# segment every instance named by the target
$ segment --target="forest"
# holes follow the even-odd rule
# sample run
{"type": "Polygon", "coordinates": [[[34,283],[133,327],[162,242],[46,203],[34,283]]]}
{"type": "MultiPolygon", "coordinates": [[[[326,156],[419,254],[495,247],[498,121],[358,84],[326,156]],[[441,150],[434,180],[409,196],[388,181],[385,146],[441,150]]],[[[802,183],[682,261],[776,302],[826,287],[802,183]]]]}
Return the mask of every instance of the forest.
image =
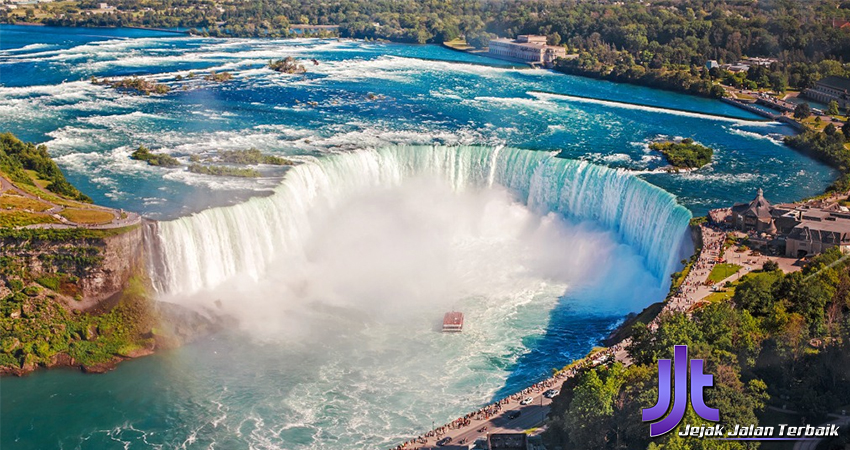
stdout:
{"type": "Polygon", "coordinates": [[[116,0],[108,3],[115,10],[99,11],[96,0],[41,5],[22,10],[0,12],[0,22],[36,21],[52,25],[75,26],[136,26],[186,29],[201,35],[253,37],[338,36],[412,43],[440,43],[464,36],[475,45],[484,46],[493,36],[511,37],[521,34],[546,34],[551,45],[564,45],[579,57],[561,61],[557,68],[564,72],[666,88],[706,96],[721,96],[723,90],[711,81],[724,75],[703,69],[707,59],[729,64],[745,57],[772,57],[779,62],[760,71],[751,82],[791,88],[805,88],[826,75],[848,75],[844,63],[850,55],[850,26],[843,26],[850,17],[850,2],[833,0],[764,0],[760,1],[662,0],[634,2],[555,0],[284,0],[237,1],[185,0],[116,0]],[[292,25],[337,25],[339,30],[294,30],[292,25]]]}
{"type": "MultiPolygon", "coordinates": [[[[589,370],[566,382],[561,395],[554,401],[546,438],[551,445],[574,449],[736,449],[755,448],[758,444],[745,442],[686,439],[677,436],[678,429],[660,438],[650,440],[648,426],[641,421],[641,409],[653,406],[658,394],[657,359],[672,358],[674,345],[689,345],[689,358],[705,360],[705,372],[714,375],[714,387],[706,389],[706,404],[721,411],[721,424],[730,429],[736,424],[778,424],[770,422],[772,408],[788,412],[780,416],[790,425],[817,424],[827,421],[827,414],[850,404],[850,275],[846,260],[837,248],[813,259],[802,271],[785,274],[774,264],[766,263],[763,269],[746,275],[737,283],[732,300],[712,302],[694,311],[691,317],[684,313],[664,314],[655,330],[640,322],[634,326],[629,354],[634,364],[625,367],[618,363],[589,370]]],[[[681,424],[714,425],[697,416],[689,407],[681,424]]],[[[825,448],[843,448],[850,438],[846,433],[825,448]]]]}

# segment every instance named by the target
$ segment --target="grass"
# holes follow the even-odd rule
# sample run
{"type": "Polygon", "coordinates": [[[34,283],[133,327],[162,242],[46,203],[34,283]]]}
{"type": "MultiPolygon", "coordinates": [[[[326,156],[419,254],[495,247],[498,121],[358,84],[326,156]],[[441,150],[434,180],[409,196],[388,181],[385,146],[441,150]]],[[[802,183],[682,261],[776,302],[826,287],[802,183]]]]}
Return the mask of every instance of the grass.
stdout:
{"type": "Polygon", "coordinates": [[[28,241],[64,242],[77,239],[101,239],[122,234],[131,231],[140,227],[140,224],[117,228],[103,229],[70,228],[62,229],[17,229],[0,227],[0,239],[5,238],[28,241]]]}
{"type": "Polygon", "coordinates": [[[701,300],[712,303],[713,302],[720,302],[730,300],[734,296],[735,292],[735,287],[734,286],[727,288],[723,291],[719,292],[714,292],[708,295],[701,300]]]}
{"type": "Polygon", "coordinates": [[[23,211],[4,211],[0,210],[0,228],[13,228],[37,224],[57,223],[58,221],[53,217],[48,215],[23,211]]]}
{"type": "Polygon", "coordinates": [[[55,204],[63,206],[79,206],[83,205],[82,203],[66,199],[48,191],[44,191],[35,186],[21,183],[15,183],[15,186],[28,193],[55,204]]]}
{"type": "Polygon", "coordinates": [[[453,40],[443,42],[443,44],[454,49],[459,50],[465,51],[474,49],[474,47],[470,46],[464,39],[458,38],[453,40]]]}
{"type": "Polygon", "coordinates": [[[33,199],[19,195],[7,192],[8,193],[0,194],[0,210],[8,210],[12,209],[23,210],[30,210],[33,212],[43,212],[51,208],[49,204],[33,199]]]}
{"type": "Polygon", "coordinates": [[[42,189],[46,190],[47,187],[51,181],[40,178],[37,172],[33,170],[24,170],[32,179],[35,184],[42,189]]]}
{"type": "Polygon", "coordinates": [[[716,265],[712,270],[707,279],[711,284],[716,283],[734,274],[743,267],[737,264],[725,263],[721,263],[716,265]]]}
{"type": "Polygon", "coordinates": [[[114,217],[110,212],[93,209],[66,209],[59,214],[72,222],[83,224],[92,225],[103,224],[111,222],[114,217]]]}
{"type": "Polygon", "coordinates": [[[87,313],[73,313],[62,307],[60,303],[42,295],[31,296],[25,292],[33,293],[42,289],[21,288],[22,283],[18,284],[0,306],[0,365],[6,366],[21,367],[25,364],[47,364],[55,354],[68,354],[80,364],[91,365],[113,361],[117,356],[126,355],[137,349],[151,345],[150,334],[154,319],[144,284],[138,277],[132,277],[117,306],[109,311],[98,315],[87,313]]]}

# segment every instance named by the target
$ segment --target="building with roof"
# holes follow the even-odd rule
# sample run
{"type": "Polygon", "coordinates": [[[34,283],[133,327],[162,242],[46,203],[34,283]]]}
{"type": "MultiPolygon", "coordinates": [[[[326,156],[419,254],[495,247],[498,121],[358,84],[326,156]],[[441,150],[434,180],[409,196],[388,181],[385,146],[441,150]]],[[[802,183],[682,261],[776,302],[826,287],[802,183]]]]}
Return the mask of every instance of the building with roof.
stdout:
{"type": "Polygon", "coordinates": [[[748,67],[757,66],[770,67],[774,63],[778,63],[778,60],[774,58],[752,57],[745,58],[740,62],[748,67]]]}
{"type": "Polygon", "coordinates": [[[566,49],[559,46],[551,46],[546,44],[546,36],[532,35],[520,35],[514,40],[500,38],[491,40],[489,44],[488,55],[496,58],[529,63],[535,65],[552,66],[557,58],[567,58],[566,49]]]}
{"type": "Polygon", "coordinates": [[[797,258],[819,254],[837,246],[845,253],[850,253],[850,210],[836,203],[816,202],[801,204],[771,204],[764,196],[763,191],[759,189],[755,198],[750,203],[737,203],[722,216],[717,210],[710,215],[713,221],[723,220],[736,230],[756,233],[754,239],[758,242],[782,249],[785,256],[797,258]]]}
{"type": "Polygon", "coordinates": [[[847,108],[850,104],[850,79],[844,77],[830,76],[817,81],[814,87],[804,90],[802,94],[808,98],[823,103],[827,104],[832,101],[836,101],[841,108],[847,108]]]}
{"type": "Polygon", "coordinates": [[[850,252],[850,219],[833,219],[819,222],[806,221],[794,228],[786,238],[786,256],[793,257],[803,257],[822,253],[837,245],[844,254],[850,252]]]}
{"type": "Polygon", "coordinates": [[[750,66],[743,64],[739,63],[737,64],[723,64],[719,67],[722,69],[733,73],[748,72],[750,66]]]}
{"type": "Polygon", "coordinates": [[[730,216],[733,222],[734,228],[743,231],[749,231],[774,233],[776,230],[772,213],[772,205],[764,197],[762,189],[758,189],[756,198],[748,203],[737,203],[732,207],[730,216]]]}

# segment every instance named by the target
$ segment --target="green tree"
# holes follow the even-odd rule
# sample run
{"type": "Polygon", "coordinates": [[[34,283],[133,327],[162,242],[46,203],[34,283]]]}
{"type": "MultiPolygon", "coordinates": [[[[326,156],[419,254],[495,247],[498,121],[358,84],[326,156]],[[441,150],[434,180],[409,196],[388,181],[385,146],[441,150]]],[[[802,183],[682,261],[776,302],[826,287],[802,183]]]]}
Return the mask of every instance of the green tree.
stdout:
{"type": "Polygon", "coordinates": [[[811,116],[812,112],[811,107],[806,103],[799,103],[795,108],[793,113],[794,117],[799,120],[803,120],[811,116]]]}
{"type": "Polygon", "coordinates": [[[823,132],[828,136],[834,136],[836,135],[838,131],[834,124],[830,123],[824,128],[823,132]]]}
{"type": "Polygon", "coordinates": [[[786,91],[788,83],[787,78],[782,72],[772,72],[769,77],[771,90],[778,94],[784,93],[786,91]]]}
{"type": "Polygon", "coordinates": [[[833,100],[829,102],[826,110],[826,114],[833,116],[837,115],[840,113],[839,108],[837,101],[833,100]]]}
{"type": "Polygon", "coordinates": [[[564,419],[566,428],[569,432],[569,439],[575,448],[604,449],[607,444],[610,419],[614,411],[614,399],[618,392],[622,381],[619,375],[623,370],[621,365],[617,364],[610,372],[605,375],[605,380],[601,379],[595,370],[587,372],[582,378],[574,392],[574,396],[564,419]]]}

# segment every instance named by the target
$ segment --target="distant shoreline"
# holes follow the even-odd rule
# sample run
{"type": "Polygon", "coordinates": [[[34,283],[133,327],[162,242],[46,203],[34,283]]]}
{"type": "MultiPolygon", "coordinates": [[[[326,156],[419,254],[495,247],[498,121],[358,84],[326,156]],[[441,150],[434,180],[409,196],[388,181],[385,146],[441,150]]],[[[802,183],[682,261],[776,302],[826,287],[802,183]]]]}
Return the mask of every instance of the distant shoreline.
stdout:
{"type": "Polygon", "coordinates": [[[14,23],[2,22],[1,25],[20,26],[45,27],[58,28],[101,29],[135,29],[170,33],[186,35],[191,35],[190,31],[185,31],[163,28],[148,27],[127,25],[121,26],[66,26],[48,25],[43,23],[33,22],[16,22],[14,23]]]}

